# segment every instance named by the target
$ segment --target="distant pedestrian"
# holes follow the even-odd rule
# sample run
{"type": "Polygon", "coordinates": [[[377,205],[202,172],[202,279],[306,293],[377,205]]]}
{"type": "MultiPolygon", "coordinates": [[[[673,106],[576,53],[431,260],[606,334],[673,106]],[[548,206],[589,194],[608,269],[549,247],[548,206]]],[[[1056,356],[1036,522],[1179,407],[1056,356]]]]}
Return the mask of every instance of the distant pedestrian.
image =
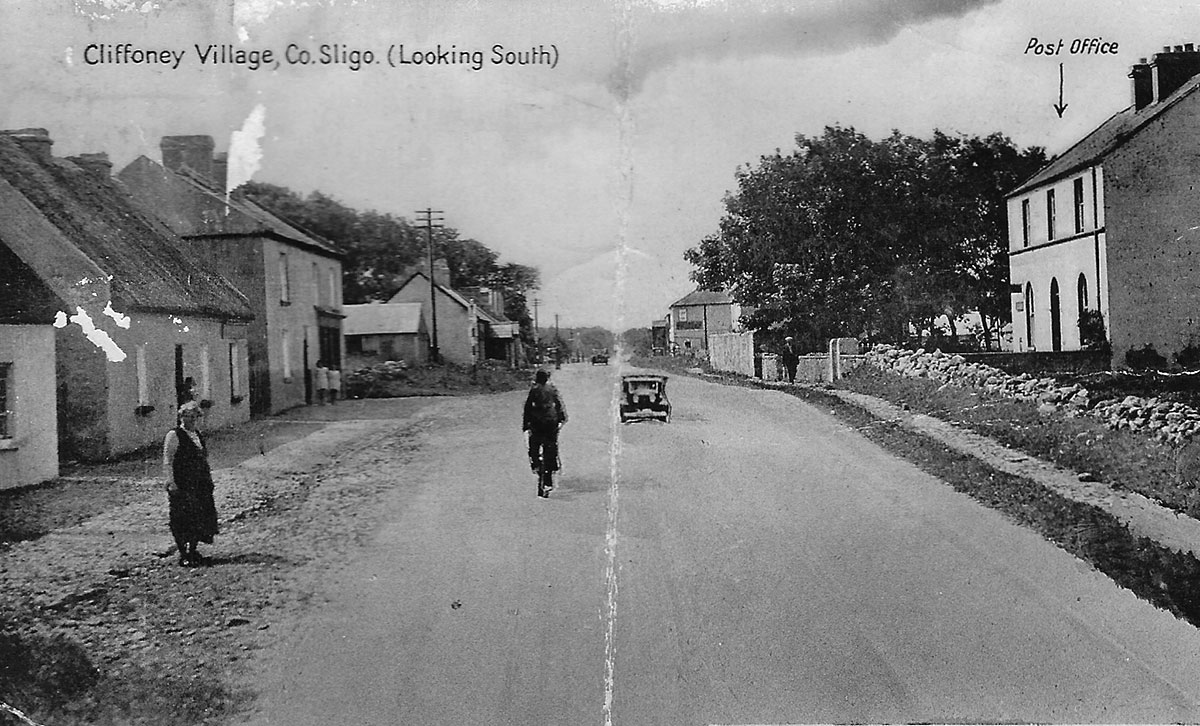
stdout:
{"type": "Polygon", "coordinates": [[[328,369],[328,396],[330,404],[335,404],[338,399],[341,395],[341,373],[340,368],[335,365],[330,365],[328,369]]]}
{"type": "Polygon", "coordinates": [[[780,352],[780,359],[784,366],[789,383],[794,383],[798,365],[799,353],[793,338],[789,336],[785,338],[784,344],[780,352]]]}
{"type": "Polygon", "coordinates": [[[187,401],[179,407],[178,426],[165,434],[163,454],[163,469],[169,505],[169,526],[179,552],[179,565],[190,566],[204,564],[204,559],[197,551],[198,542],[210,544],[219,530],[214,498],[214,487],[205,439],[196,426],[203,412],[195,401],[187,401]]]}
{"type": "Polygon", "coordinates": [[[317,404],[324,405],[329,382],[328,371],[323,360],[317,362],[313,375],[316,394],[317,404]]]}

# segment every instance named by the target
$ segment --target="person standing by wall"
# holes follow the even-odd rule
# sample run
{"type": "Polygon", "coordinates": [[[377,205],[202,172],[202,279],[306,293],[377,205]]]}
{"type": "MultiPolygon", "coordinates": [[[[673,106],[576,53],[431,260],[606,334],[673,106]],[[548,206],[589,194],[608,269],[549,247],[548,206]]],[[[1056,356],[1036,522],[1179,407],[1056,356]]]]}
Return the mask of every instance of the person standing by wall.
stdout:
{"type": "Polygon", "coordinates": [[[787,336],[785,340],[780,352],[780,360],[784,366],[789,383],[794,383],[798,365],[799,352],[793,337],[787,336]]]}
{"type": "Polygon", "coordinates": [[[198,542],[211,544],[219,529],[213,493],[214,487],[205,439],[196,426],[203,413],[196,401],[187,401],[179,407],[178,426],[167,433],[164,440],[163,469],[169,506],[169,526],[179,552],[179,565],[196,566],[204,563],[204,559],[197,551],[198,542]]]}

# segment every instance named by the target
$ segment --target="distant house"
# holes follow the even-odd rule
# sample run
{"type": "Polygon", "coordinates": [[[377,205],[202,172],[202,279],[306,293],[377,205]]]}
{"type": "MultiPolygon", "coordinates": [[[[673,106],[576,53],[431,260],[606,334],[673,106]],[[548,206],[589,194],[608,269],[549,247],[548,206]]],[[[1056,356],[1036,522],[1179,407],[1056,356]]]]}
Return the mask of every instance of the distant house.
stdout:
{"type": "Polygon", "coordinates": [[[456,291],[465,298],[475,304],[478,319],[477,339],[483,341],[482,358],[506,362],[510,365],[516,365],[518,357],[519,325],[505,316],[505,300],[500,291],[486,286],[460,288],[456,291]]]}
{"type": "Polygon", "coordinates": [[[657,355],[661,355],[669,351],[670,329],[671,320],[668,316],[667,318],[653,320],[651,326],[651,345],[653,354],[657,355]]]}
{"type": "Polygon", "coordinates": [[[0,315],[21,329],[7,328],[1,348],[6,348],[4,398],[18,407],[6,406],[7,451],[49,446],[28,437],[45,435],[55,417],[62,458],[103,459],[157,443],[176,422],[176,409],[184,395],[195,395],[205,408],[206,428],[249,420],[248,404],[242,400],[247,387],[247,327],[254,315],[244,295],[188,251],[186,244],[155,219],[141,212],[125,189],[110,176],[112,166],[102,154],[61,159],[50,156],[51,140],[43,128],[0,133],[0,251],[6,273],[0,315]],[[24,402],[28,393],[31,403],[53,401],[56,415],[33,411],[24,402]],[[45,330],[48,320],[54,331],[53,348],[45,330]],[[45,375],[52,360],[56,376],[45,375]],[[18,350],[23,338],[33,348],[18,350]]]}
{"type": "Polygon", "coordinates": [[[422,312],[422,302],[407,303],[346,305],[342,308],[345,314],[344,329],[347,359],[345,367],[350,370],[385,361],[402,360],[415,365],[423,365],[428,361],[429,335],[422,312]]]}
{"type": "Polygon", "coordinates": [[[117,175],[132,191],[146,210],[155,214],[213,268],[227,277],[248,297],[256,318],[249,328],[251,405],[255,414],[271,414],[313,401],[311,373],[321,359],[340,366],[343,355],[341,286],[343,251],[330,242],[286,222],[239,193],[226,194],[226,155],[215,155],[211,136],[168,136],[161,140],[163,165],[140,156],[117,175]]]}
{"type": "Polygon", "coordinates": [[[413,271],[397,292],[389,299],[387,303],[421,303],[425,327],[430,331],[431,345],[435,340],[439,356],[443,361],[465,365],[475,364],[482,359],[482,337],[476,305],[449,287],[449,272],[443,260],[437,260],[434,266],[434,278],[432,282],[426,268],[413,271]],[[431,285],[436,297],[431,301],[431,285]]]}
{"type": "Polygon", "coordinates": [[[672,348],[682,352],[705,354],[708,348],[707,337],[713,334],[733,332],[740,330],[741,307],[726,290],[713,291],[697,290],[670,304],[668,336],[672,348]]]}
{"type": "Polygon", "coordinates": [[[1200,56],[1192,44],[1167,49],[1132,66],[1131,106],[1118,112],[1008,195],[1009,255],[1014,346],[1015,350],[1076,350],[1087,345],[1087,317],[1094,323],[1102,316],[1114,354],[1114,364],[1120,365],[1128,352],[1150,347],[1166,358],[1200,347],[1200,260],[1195,251],[1200,242],[1200,230],[1196,225],[1196,192],[1200,179],[1200,56]]]}

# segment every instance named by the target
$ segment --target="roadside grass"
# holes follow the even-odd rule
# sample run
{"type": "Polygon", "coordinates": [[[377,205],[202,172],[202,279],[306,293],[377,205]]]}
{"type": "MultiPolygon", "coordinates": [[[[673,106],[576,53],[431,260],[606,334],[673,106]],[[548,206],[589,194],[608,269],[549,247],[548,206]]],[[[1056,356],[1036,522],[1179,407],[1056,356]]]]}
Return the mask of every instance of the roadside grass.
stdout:
{"type": "MultiPolygon", "coordinates": [[[[797,386],[778,389],[832,413],[872,441],[983,504],[1002,513],[1079,558],[1141,598],[1200,628],[1200,561],[1189,554],[1169,549],[1148,538],[1136,536],[1110,512],[1066,498],[1032,480],[1002,472],[973,457],[953,450],[929,436],[902,427],[899,423],[878,419],[864,409],[816,387],[797,386]]],[[[1124,431],[1114,432],[1090,421],[1039,414],[1035,406],[1014,401],[984,400],[980,394],[926,380],[910,379],[866,367],[842,383],[844,387],[968,427],[1023,450],[1073,468],[1102,475],[1131,474],[1126,487],[1172,472],[1177,457],[1166,447],[1155,448],[1148,438],[1124,431]],[[1131,462],[1121,461],[1121,456],[1139,456],[1131,462]],[[1155,467],[1139,473],[1136,466],[1155,467]]],[[[695,364],[681,365],[663,357],[631,360],[633,365],[670,370],[687,376],[695,364]]],[[[760,388],[769,387],[757,380],[734,374],[705,375],[728,384],[760,388]]],[[[1191,506],[1190,491],[1159,484],[1157,489],[1191,506]]]]}
{"type": "Polygon", "coordinates": [[[1200,474],[1200,444],[1192,443],[1180,446],[1158,442],[1139,432],[1110,429],[1094,419],[1081,416],[1069,417],[1060,412],[1040,413],[1036,403],[1008,399],[930,380],[905,377],[864,364],[838,383],[839,387],[889,401],[969,429],[1031,455],[1088,475],[1112,487],[1137,492],[1187,516],[1200,517],[1200,491],[1196,485],[1200,474]]]}

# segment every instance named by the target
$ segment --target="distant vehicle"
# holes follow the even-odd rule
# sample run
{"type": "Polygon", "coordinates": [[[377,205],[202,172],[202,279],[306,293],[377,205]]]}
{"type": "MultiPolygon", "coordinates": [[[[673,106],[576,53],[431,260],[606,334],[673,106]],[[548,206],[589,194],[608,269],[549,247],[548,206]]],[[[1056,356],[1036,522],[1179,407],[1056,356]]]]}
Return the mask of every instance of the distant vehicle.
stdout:
{"type": "Polygon", "coordinates": [[[609,361],[609,357],[607,351],[595,351],[591,358],[591,364],[595,365],[599,364],[608,365],[609,361]]]}
{"type": "Polygon", "coordinates": [[[672,408],[666,394],[667,376],[638,374],[622,376],[622,398],[619,408],[620,423],[625,423],[638,420],[655,419],[669,422],[672,408]]]}

